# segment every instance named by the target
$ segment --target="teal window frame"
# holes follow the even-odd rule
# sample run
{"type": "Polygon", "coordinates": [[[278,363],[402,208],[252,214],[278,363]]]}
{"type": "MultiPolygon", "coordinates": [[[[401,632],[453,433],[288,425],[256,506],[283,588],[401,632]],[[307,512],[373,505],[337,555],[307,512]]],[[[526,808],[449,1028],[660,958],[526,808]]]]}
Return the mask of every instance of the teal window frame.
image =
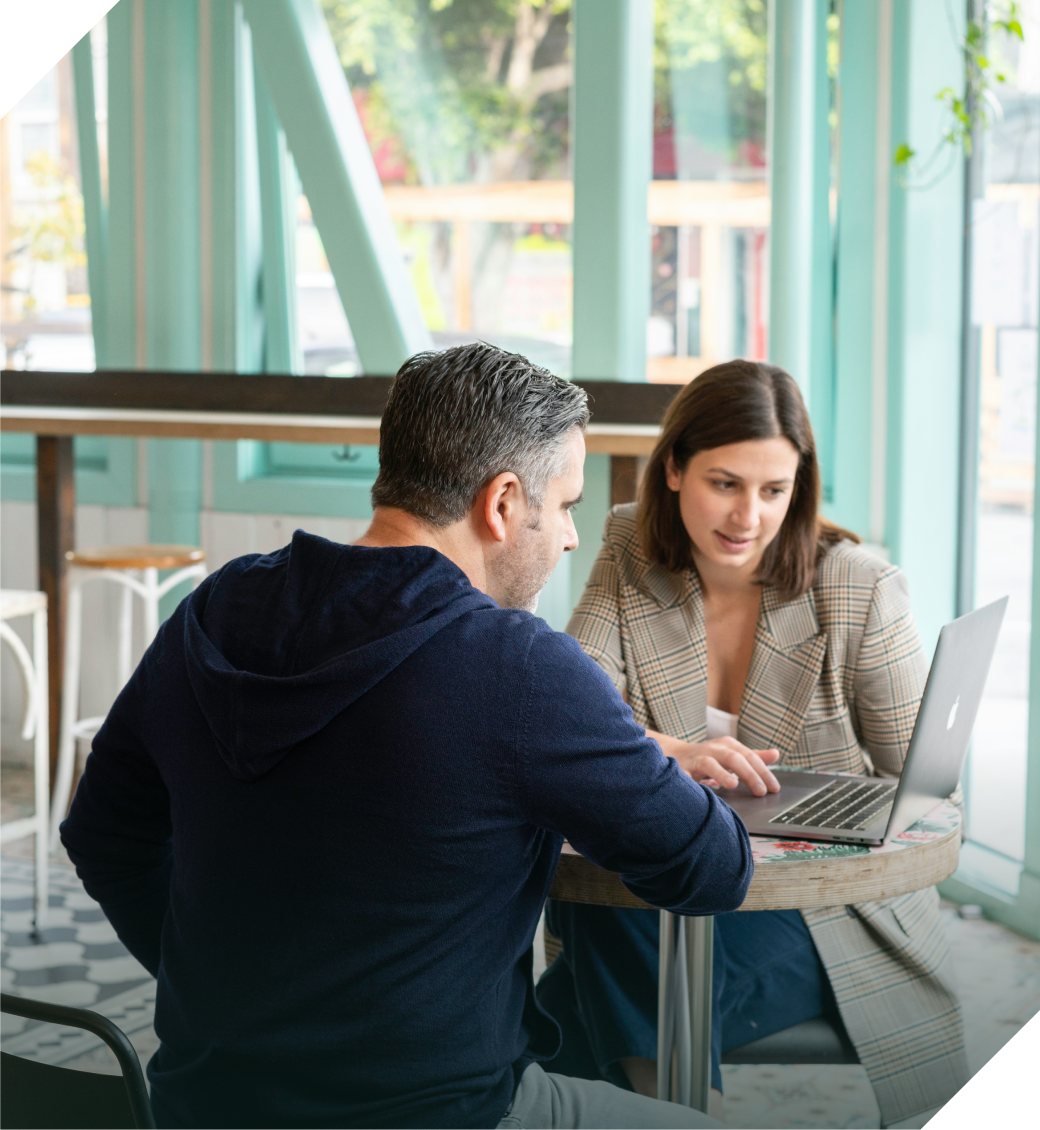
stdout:
{"type": "MultiPolygon", "coordinates": [[[[78,504],[117,507],[137,506],[137,440],[126,437],[76,436],[74,442],[76,499],[78,504]]],[[[36,437],[28,433],[5,433],[0,440],[0,500],[7,502],[36,502],[36,437]]]]}
{"type": "Polygon", "coordinates": [[[355,471],[348,466],[325,473],[320,468],[321,454],[330,454],[342,445],[276,444],[258,441],[214,441],[213,446],[213,511],[244,512],[367,519],[372,515],[370,492],[375,479],[375,447],[357,446],[352,450],[361,455],[362,466],[355,471]]]}

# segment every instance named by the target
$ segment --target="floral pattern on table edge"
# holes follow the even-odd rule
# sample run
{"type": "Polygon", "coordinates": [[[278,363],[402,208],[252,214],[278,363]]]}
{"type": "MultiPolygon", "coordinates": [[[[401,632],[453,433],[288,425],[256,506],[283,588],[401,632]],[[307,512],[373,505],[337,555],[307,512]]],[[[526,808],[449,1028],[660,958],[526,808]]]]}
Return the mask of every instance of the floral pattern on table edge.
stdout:
{"type": "Polygon", "coordinates": [[[811,861],[864,855],[869,853],[880,854],[939,839],[959,826],[960,813],[952,803],[943,801],[903,833],[881,845],[875,846],[780,839],[755,835],[750,836],[755,866],[771,863],[798,861],[811,861]]]}

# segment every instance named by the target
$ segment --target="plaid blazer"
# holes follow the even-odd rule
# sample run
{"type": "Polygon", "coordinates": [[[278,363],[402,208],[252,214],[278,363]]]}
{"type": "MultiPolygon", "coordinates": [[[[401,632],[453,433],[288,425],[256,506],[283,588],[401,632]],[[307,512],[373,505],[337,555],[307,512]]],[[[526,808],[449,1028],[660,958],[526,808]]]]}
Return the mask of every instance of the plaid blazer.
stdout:
{"type": "MultiPolygon", "coordinates": [[[[923,691],[927,667],[910,608],[906,579],[899,569],[847,542],[832,548],[820,563],[811,591],[785,603],[766,585],[738,722],[738,739],[751,748],[779,748],[782,765],[898,777],[923,691]]],[[[884,1126],[946,1102],[969,1078],[960,1008],[936,889],[930,888],[885,901],[802,912],[828,974],[846,1027],[875,1089],[884,1126]]],[[[614,508],[606,522],[604,542],[567,629],[625,695],[639,724],[687,741],[706,741],[707,647],[703,602],[695,570],[674,574],[647,559],[639,546],[635,503],[614,508]]]]}

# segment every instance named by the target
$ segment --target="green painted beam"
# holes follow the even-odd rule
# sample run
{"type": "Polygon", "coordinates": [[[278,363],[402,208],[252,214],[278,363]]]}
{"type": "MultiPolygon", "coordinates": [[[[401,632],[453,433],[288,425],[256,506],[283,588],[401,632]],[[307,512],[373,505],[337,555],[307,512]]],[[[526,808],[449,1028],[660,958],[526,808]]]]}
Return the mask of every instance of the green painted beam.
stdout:
{"type": "Polygon", "coordinates": [[[107,306],[105,295],[105,252],[107,244],[107,207],[102,195],[101,177],[94,90],[94,74],[91,39],[89,33],[73,47],[72,56],[79,155],[83,199],[88,278],[91,303],[91,317],[96,363],[99,368],[107,367],[106,328],[107,306]]]}
{"type": "Polygon", "coordinates": [[[201,284],[203,291],[201,348],[202,368],[220,371],[238,371],[240,363],[238,324],[239,241],[238,204],[239,155],[237,102],[241,64],[242,21],[240,7],[234,0],[212,0],[200,8],[200,131],[202,251],[201,284]]]}
{"type": "MultiPolygon", "coordinates": [[[[963,161],[953,152],[946,175],[905,189],[891,178],[888,289],[887,444],[885,538],[892,560],[903,568],[909,579],[913,610],[927,654],[932,652],[942,625],[955,615],[958,548],[960,438],[963,161]]],[[[963,29],[964,10],[951,10],[944,0],[916,0],[893,6],[892,61],[892,149],[905,141],[923,155],[932,152],[944,127],[944,110],[934,95],[944,87],[960,88],[964,83],[961,53],[947,20],[954,17],[963,29]]]]}
{"type": "Polygon", "coordinates": [[[210,0],[201,7],[203,57],[200,61],[204,105],[200,105],[201,157],[208,174],[203,176],[203,202],[211,211],[204,218],[203,247],[208,249],[208,261],[203,266],[203,287],[211,290],[212,302],[203,304],[203,336],[209,347],[204,367],[227,371],[258,372],[263,368],[264,315],[262,295],[262,229],[251,35],[237,0],[210,0]]]}
{"type": "MultiPolygon", "coordinates": [[[[197,0],[144,0],[145,94],[145,213],[147,254],[145,275],[146,297],[146,363],[149,368],[198,370],[201,362],[199,95],[199,16],[197,0]]],[[[192,440],[149,440],[148,445],[149,477],[149,536],[153,542],[199,544],[202,494],[201,442],[192,440]]],[[[168,615],[183,592],[168,597],[163,612],[168,615]]]]}
{"type": "Polygon", "coordinates": [[[261,205],[263,232],[262,274],[265,334],[263,367],[265,371],[277,373],[303,373],[302,358],[297,344],[296,323],[295,241],[296,231],[296,175],[284,133],[279,122],[262,71],[257,67],[254,74],[261,205]]]}
{"type": "Polygon", "coordinates": [[[828,203],[830,148],[827,118],[826,23],[829,7],[827,0],[775,0],[769,6],[770,24],[769,134],[771,210],[770,257],[770,360],[792,373],[809,405],[820,451],[824,483],[829,486],[831,474],[833,391],[831,327],[833,283],[829,207],[828,203]]]}
{"type": "Polygon", "coordinates": [[[143,212],[137,208],[144,185],[137,182],[144,168],[135,161],[135,128],[144,137],[143,116],[143,10],[139,0],[120,0],[107,15],[108,63],[108,218],[105,258],[106,286],[105,363],[114,368],[132,369],[139,366],[143,360],[138,345],[139,290],[137,277],[139,236],[143,237],[143,212]]]}
{"type": "Polygon", "coordinates": [[[253,34],[254,49],[290,146],[365,370],[372,373],[393,373],[412,354],[433,344],[404,263],[376,170],[330,33],[317,0],[245,0],[244,10],[253,34]]]}
{"type": "Polygon", "coordinates": [[[146,264],[146,324],[148,368],[198,369],[200,365],[200,231],[198,64],[198,0],[145,0],[145,170],[147,251],[146,264]]]}
{"type": "MultiPolygon", "coordinates": [[[[840,156],[836,251],[835,328],[835,366],[832,492],[826,511],[833,520],[872,541],[882,542],[885,531],[871,518],[875,486],[875,394],[876,366],[884,363],[883,325],[876,321],[884,312],[885,255],[887,251],[887,227],[878,230],[878,163],[891,164],[887,120],[879,137],[879,92],[887,99],[891,0],[844,0],[841,25],[840,98],[840,156]],[[882,302],[875,304],[875,288],[880,282],[882,302]],[[882,20],[888,35],[881,51],[882,20]]],[[[890,176],[883,175],[882,195],[886,201],[890,176]]]]}
{"type": "Polygon", "coordinates": [[[650,308],[650,244],[646,197],[652,173],[653,65],[653,5],[645,0],[575,0],[573,17],[574,85],[572,112],[572,160],[574,184],[574,224],[573,372],[574,378],[646,380],[646,331],[650,308]]]}
{"type": "Polygon", "coordinates": [[[829,120],[830,89],[827,68],[827,21],[830,5],[828,0],[815,0],[812,5],[814,62],[812,68],[815,79],[811,107],[813,129],[811,261],[812,266],[811,315],[811,357],[809,379],[809,403],[816,441],[824,499],[832,497],[834,474],[834,315],[835,263],[830,205],[831,175],[831,144],[829,120]]]}
{"type": "Polygon", "coordinates": [[[234,109],[236,120],[236,230],[237,244],[236,269],[236,336],[239,371],[258,372],[263,369],[265,332],[263,284],[263,235],[253,55],[251,33],[241,14],[241,4],[235,4],[238,41],[238,61],[234,109]]]}

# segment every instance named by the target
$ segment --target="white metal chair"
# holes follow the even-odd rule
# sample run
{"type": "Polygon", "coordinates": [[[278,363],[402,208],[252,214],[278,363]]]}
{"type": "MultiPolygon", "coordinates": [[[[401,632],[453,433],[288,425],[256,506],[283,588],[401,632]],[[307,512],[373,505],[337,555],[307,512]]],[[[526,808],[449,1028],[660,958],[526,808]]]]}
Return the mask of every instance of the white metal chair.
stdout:
{"type": "Polygon", "coordinates": [[[22,737],[27,740],[34,737],[34,815],[0,825],[0,843],[35,834],[35,879],[34,924],[38,931],[46,924],[48,896],[49,725],[47,611],[47,598],[44,592],[20,590],[1,590],[0,595],[0,638],[11,648],[21,677],[24,694],[22,737]],[[23,616],[32,616],[33,651],[31,656],[21,639],[9,625],[8,620],[23,616]]]}
{"type": "Polygon", "coordinates": [[[104,721],[104,716],[79,718],[79,700],[82,640],[82,587],[87,582],[105,580],[122,585],[118,655],[118,676],[120,688],[126,684],[132,672],[133,628],[133,598],[135,594],[143,601],[145,648],[149,645],[158,631],[160,599],[189,577],[197,584],[206,574],[204,551],[196,546],[150,545],[107,547],[67,552],[69,567],[61,725],[56,780],[51,812],[51,851],[57,847],[60,824],[68,809],[76,761],[77,740],[93,738],[104,721]],[[176,570],[159,583],[159,570],[176,570]]]}

